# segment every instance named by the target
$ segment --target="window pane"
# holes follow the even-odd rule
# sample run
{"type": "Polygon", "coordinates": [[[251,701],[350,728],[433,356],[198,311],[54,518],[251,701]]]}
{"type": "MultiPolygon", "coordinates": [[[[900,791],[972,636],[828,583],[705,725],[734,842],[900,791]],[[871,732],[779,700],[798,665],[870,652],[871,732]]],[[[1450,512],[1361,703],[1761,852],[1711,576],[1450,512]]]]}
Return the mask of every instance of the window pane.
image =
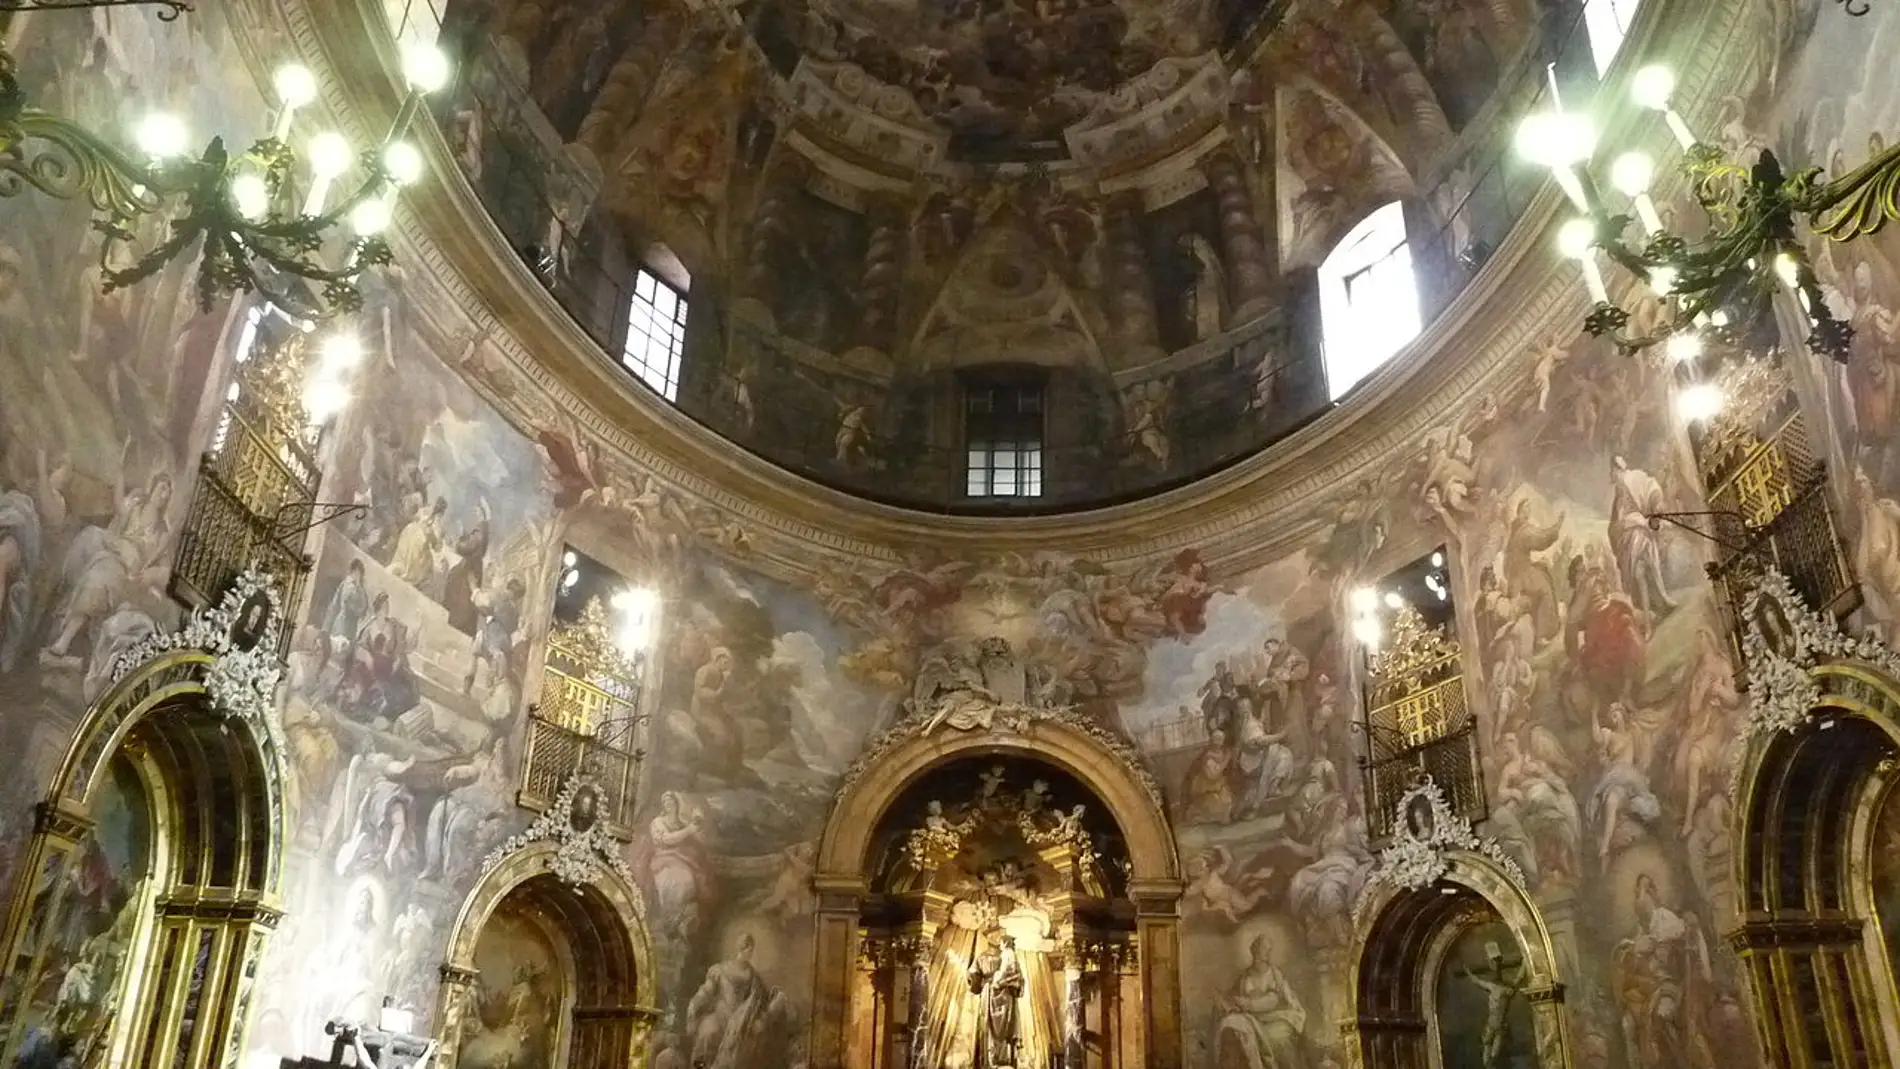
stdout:
{"type": "Polygon", "coordinates": [[[994,493],[998,495],[1012,495],[1016,494],[1017,478],[1015,471],[1011,469],[999,469],[994,474],[995,486],[994,493]]]}
{"type": "Polygon", "coordinates": [[[649,273],[643,270],[636,274],[635,296],[650,303],[653,299],[656,286],[656,278],[649,273]]]}
{"type": "Polygon", "coordinates": [[[970,496],[985,496],[987,472],[973,468],[968,474],[967,478],[966,493],[970,496]]]}

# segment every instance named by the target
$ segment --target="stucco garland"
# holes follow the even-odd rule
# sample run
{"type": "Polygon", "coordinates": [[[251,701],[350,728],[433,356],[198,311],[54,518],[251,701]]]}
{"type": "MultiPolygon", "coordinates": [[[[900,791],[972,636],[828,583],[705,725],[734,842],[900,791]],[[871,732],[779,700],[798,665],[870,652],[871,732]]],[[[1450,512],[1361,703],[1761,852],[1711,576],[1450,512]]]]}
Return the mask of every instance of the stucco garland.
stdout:
{"type": "Polygon", "coordinates": [[[571,886],[597,882],[602,869],[610,870],[630,887],[636,886],[616,840],[607,832],[605,816],[596,809],[593,818],[582,828],[575,827],[574,806],[582,791],[592,791],[596,802],[604,795],[592,777],[578,771],[570,774],[558,793],[553,805],[545,811],[525,830],[500,844],[482,860],[483,874],[492,873],[506,858],[540,842],[552,843],[555,849],[548,861],[549,870],[563,882],[571,886]]]}
{"type": "Polygon", "coordinates": [[[1468,821],[1453,810],[1442,788],[1427,776],[1399,799],[1394,808],[1394,840],[1380,852],[1378,861],[1354,904],[1354,919],[1356,924],[1382,885],[1409,890],[1421,890],[1444,878],[1451,869],[1454,855],[1460,852],[1486,858],[1520,894],[1528,891],[1523,871],[1494,838],[1478,836],[1468,821]],[[1421,833],[1408,821],[1409,811],[1421,800],[1430,807],[1430,826],[1421,833]]]}
{"type": "Polygon", "coordinates": [[[212,658],[204,680],[213,711],[254,724],[276,744],[280,744],[276,693],[283,669],[278,653],[284,618],[281,589],[272,575],[251,566],[243,572],[216,605],[195,610],[178,630],[152,633],[115,659],[109,675],[115,684],[157,657],[179,650],[202,650],[212,658]],[[262,596],[268,606],[265,623],[246,649],[234,641],[233,634],[247,605],[262,596]]]}
{"type": "Polygon", "coordinates": [[[1858,661],[1873,667],[1892,679],[1900,679],[1900,654],[1873,636],[1852,637],[1843,632],[1832,615],[1808,608],[1784,574],[1770,567],[1745,599],[1741,622],[1748,688],[1746,715],[1740,726],[1740,738],[1732,753],[1729,784],[1730,798],[1739,794],[1750,754],[1778,734],[1795,731],[1823,703],[1821,686],[1813,671],[1822,665],[1842,661],[1858,661]]]}

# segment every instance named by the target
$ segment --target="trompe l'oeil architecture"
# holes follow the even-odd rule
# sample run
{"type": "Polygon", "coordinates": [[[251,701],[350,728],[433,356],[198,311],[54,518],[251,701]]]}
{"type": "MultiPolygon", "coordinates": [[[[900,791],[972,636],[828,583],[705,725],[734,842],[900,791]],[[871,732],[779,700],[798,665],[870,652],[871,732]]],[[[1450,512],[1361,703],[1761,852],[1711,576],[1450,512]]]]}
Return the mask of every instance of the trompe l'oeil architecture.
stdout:
{"type": "Polygon", "coordinates": [[[0,674],[0,1068],[325,1066],[601,1069],[1878,1069],[1900,1059],[1900,247],[1893,234],[1900,10],[1877,0],[321,0],[0,2],[0,674]]]}

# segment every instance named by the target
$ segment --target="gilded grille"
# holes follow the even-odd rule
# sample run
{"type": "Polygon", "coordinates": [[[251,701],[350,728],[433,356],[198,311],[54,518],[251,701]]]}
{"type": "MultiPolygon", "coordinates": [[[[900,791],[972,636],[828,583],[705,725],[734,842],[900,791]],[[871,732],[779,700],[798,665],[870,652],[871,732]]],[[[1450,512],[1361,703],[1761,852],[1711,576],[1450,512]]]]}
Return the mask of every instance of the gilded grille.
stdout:
{"type": "Polygon", "coordinates": [[[1371,660],[1364,721],[1366,750],[1362,764],[1369,829],[1375,839],[1390,835],[1399,799],[1426,774],[1441,786],[1455,811],[1471,820],[1484,816],[1483,784],[1478,761],[1474,720],[1465,691],[1461,649],[1442,628],[1427,628],[1418,613],[1407,606],[1396,613],[1388,646],[1371,660]]]}

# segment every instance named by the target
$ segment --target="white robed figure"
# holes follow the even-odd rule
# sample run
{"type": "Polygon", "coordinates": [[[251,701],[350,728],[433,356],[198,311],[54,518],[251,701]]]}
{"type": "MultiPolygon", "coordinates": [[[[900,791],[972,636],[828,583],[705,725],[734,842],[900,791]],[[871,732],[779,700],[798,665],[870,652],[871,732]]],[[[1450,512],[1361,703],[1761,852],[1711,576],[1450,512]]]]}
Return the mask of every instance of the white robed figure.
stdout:
{"type": "Polygon", "coordinates": [[[1217,1069],[1308,1069],[1304,1031],[1307,1016],[1305,1008],[1282,971],[1271,961],[1272,942],[1263,934],[1250,943],[1250,963],[1240,975],[1229,994],[1219,998],[1220,1017],[1216,1033],[1217,1069]]]}

